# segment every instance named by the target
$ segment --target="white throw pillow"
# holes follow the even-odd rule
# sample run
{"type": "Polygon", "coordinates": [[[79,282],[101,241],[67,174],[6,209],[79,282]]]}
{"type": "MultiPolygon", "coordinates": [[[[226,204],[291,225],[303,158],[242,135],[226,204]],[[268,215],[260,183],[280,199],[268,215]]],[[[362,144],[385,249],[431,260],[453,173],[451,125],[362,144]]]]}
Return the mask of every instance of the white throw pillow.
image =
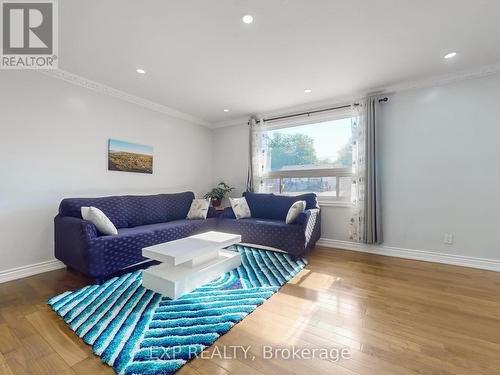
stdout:
{"type": "Polygon", "coordinates": [[[306,205],[306,201],[296,201],[290,208],[287,214],[286,219],[286,224],[291,224],[295,221],[299,214],[305,210],[306,205]]]}
{"type": "Polygon", "coordinates": [[[236,219],[250,218],[251,216],[251,212],[245,197],[240,197],[242,198],[229,198],[231,206],[235,215],[236,219]]]}
{"type": "Polygon", "coordinates": [[[193,199],[190,209],[187,216],[187,219],[206,219],[208,212],[210,201],[206,199],[193,199]]]}
{"type": "Polygon", "coordinates": [[[108,235],[114,235],[119,234],[115,226],[103,212],[99,209],[95,207],[91,206],[92,207],[81,207],[81,214],[83,219],[92,222],[100,233],[108,235]]]}

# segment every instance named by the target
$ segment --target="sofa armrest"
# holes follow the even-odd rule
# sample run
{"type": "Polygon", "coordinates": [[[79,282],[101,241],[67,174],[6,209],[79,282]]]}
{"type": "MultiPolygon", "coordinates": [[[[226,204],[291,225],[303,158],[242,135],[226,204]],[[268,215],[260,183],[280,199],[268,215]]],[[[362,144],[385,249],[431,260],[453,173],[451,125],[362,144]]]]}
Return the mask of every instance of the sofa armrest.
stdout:
{"type": "Polygon", "coordinates": [[[294,224],[298,224],[304,226],[306,226],[310,218],[314,213],[312,212],[315,210],[320,210],[318,209],[307,209],[300,213],[295,220],[294,224]]]}
{"type": "Polygon", "coordinates": [[[207,216],[207,218],[216,218],[217,216],[217,211],[213,206],[209,206],[207,216]]]}
{"type": "Polygon", "coordinates": [[[314,209],[309,209],[299,214],[295,222],[297,224],[302,226],[304,230],[306,242],[306,247],[310,247],[314,246],[315,242],[320,238],[321,230],[321,213],[319,207],[314,209]]]}
{"type": "Polygon", "coordinates": [[[98,233],[95,225],[88,221],[79,218],[71,217],[65,217],[57,215],[54,220],[54,227],[55,257],[63,262],[67,265],[80,271],[88,274],[88,265],[89,249],[93,240],[98,238],[98,233]]]}
{"type": "Polygon", "coordinates": [[[236,218],[236,217],[232,208],[233,207],[226,207],[223,212],[221,216],[223,218],[237,219],[236,218]]]}
{"type": "Polygon", "coordinates": [[[89,240],[93,239],[99,236],[97,229],[95,225],[89,221],[78,218],[72,217],[65,217],[57,215],[55,218],[55,224],[56,228],[69,234],[78,235],[84,239],[89,240]]]}

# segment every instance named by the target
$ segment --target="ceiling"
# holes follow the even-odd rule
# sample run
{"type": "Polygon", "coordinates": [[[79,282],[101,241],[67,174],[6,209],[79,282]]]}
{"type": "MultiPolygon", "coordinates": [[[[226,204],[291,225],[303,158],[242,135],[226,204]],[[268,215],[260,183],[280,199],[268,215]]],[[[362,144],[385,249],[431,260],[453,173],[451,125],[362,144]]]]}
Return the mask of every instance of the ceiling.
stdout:
{"type": "Polygon", "coordinates": [[[180,1],[80,0],[59,2],[60,58],[59,65],[61,69],[194,116],[212,125],[255,113],[268,113],[281,109],[367,91],[405,81],[448,74],[500,62],[500,0],[442,0],[426,1],[404,0],[349,0],[186,0],[180,1]],[[240,18],[245,14],[252,14],[255,20],[251,25],[244,24],[240,18]],[[454,59],[446,60],[442,57],[451,50],[459,53],[454,59]],[[137,68],[146,69],[144,76],[135,72],[137,68]],[[306,88],[312,89],[312,93],[303,93],[306,88]]]}

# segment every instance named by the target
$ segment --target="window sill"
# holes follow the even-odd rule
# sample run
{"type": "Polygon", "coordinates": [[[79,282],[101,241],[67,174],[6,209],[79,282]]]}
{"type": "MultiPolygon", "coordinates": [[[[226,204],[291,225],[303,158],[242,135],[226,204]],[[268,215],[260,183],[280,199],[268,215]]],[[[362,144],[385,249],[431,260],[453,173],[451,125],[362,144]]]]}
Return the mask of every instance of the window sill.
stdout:
{"type": "Polygon", "coordinates": [[[350,202],[340,201],[333,201],[335,200],[327,201],[323,201],[319,200],[318,202],[320,207],[341,207],[350,208],[354,205],[350,202]]]}

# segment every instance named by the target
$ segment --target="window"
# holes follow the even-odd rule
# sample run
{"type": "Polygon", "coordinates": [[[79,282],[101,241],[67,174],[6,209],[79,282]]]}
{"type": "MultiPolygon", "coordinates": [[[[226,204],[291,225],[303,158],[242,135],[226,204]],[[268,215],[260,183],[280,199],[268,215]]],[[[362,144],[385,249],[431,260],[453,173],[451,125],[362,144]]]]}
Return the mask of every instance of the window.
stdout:
{"type": "Polygon", "coordinates": [[[262,190],[269,192],[294,195],[306,192],[315,192],[322,201],[330,200],[335,201],[350,201],[351,192],[352,162],[352,136],[351,115],[345,115],[341,117],[331,118],[306,123],[278,125],[269,125],[265,135],[267,145],[266,178],[263,182],[262,190]]]}

